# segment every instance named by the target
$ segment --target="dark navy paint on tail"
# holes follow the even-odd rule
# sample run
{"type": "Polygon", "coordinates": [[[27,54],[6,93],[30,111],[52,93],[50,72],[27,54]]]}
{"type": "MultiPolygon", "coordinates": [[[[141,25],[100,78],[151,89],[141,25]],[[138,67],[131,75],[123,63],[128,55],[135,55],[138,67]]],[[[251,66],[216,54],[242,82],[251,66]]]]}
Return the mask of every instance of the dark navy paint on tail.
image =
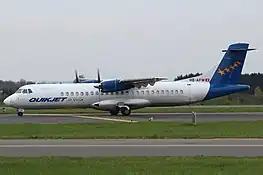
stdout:
{"type": "Polygon", "coordinates": [[[239,80],[242,71],[246,56],[248,50],[249,44],[245,43],[236,43],[238,44],[233,44],[229,46],[227,50],[223,50],[223,52],[226,52],[223,57],[219,65],[215,71],[214,74],[211,79],[210,83],[213,84],[236,84],[239,80]]]}
{"type": "Polygon", "coordinates": [[[238,92],[247,90],[251,87],[248,85],[243,85],[237,84],[241,75],[247,52],[248,51],[253,50],[255,49],[248,49],[249,45],[250,44],[244,43],[236,43],[238,44],[233,44],[229,46],[227,50],[223,50],[223,52],[226,52],[222,60],[212,76],[210,83],[210,87],[208,92],[204,100],[207,100],[212,99],[218,97],[224,96],[238,92]]]}
{"type": "Polygon", "coordinates": [[[234,93],[243,91],[251,89],[249,85],[215,85],[212,84],[211,83],[210,88],[204,100],[207,100],[212,99],[218,97],[229,95],[234,93]]]}

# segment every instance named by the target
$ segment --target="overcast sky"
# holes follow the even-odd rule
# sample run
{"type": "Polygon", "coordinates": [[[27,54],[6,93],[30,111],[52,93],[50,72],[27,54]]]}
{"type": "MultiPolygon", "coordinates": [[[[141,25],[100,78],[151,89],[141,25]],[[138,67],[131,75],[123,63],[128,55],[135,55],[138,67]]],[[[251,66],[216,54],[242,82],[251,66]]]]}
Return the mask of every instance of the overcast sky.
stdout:
{"type": "Polygon", "coordinates": [[[229,44],[236,42],[246,42],[259,50],[249,53],[242,73],[263,72],[263,22],[262,0],[223,0],[217,1],[203,0],[93,0],[9,0],[1,2],[0,11],[0,54],[1,60],[0,79],[7,80],[18,80],[22,78],[29,80],[74,80],[74,68],[89,78],[96,78],[96,69],[100,68],[102,78],[128,78],[158,76],[167,77],[171,80],[178,75],[193,72],[206,72],[221,60],[222,54],[221,50],[227,48],[229,44]]]}

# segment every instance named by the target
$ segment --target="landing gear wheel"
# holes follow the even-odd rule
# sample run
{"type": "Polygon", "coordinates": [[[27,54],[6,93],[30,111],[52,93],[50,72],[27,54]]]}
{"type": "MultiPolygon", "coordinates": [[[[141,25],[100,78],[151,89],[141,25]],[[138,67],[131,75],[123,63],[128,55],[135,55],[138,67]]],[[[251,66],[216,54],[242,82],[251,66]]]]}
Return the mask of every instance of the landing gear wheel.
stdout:
{"type": "Polygon", "coordinates": [[[19,116],[23,116],[23,112],[18,112],[17,115],[19,116]]]}
{"type": "Polygon", "coordinates": [[[126,116],[130,115],[131,111],[130,109],[125,108],[121,108],[121,112],[123,116],[124,114],[126,116]]]}
{"type": "Polygon", "coordinates": [[[24,112],[24,109],[17,109],[17,115],[19,116],[23,116],[24,112]]]}

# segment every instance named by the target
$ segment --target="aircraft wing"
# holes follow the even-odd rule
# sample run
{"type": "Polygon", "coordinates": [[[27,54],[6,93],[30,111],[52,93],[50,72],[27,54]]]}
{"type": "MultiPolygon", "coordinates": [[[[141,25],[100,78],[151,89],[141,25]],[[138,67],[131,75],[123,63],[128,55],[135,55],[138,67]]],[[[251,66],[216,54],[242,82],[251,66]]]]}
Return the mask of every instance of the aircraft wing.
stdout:
{"type": "Polygon", "coordinates": [[[156,82],[164,80],[167,80],[167,78],[161,77],[154,77],[150,78],[142,78],[132,79],[128,79],[120,80],[119,83],[121,84],[125,84],[134,85],[134,86],[139,88],[139,87],[143,86],[146,87],[149,83],[152,87],[156,82]]]}

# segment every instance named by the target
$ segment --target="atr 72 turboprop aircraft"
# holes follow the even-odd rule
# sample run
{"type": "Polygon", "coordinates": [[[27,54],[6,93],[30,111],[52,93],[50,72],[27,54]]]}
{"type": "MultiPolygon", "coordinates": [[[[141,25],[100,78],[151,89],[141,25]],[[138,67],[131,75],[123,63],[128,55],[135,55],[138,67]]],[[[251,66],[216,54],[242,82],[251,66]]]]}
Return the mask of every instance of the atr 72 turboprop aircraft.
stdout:
{"type": "Polygon", "coordinates": [[[124,115],[130,115],[131,110],[147,107],[156,107],[171,106],[186,105],[227,95],[249,89],[250,85],[242,85],[238,83],[243,67],[247,53],[247,51],[254,50],[248,48],[249,44],[245,43],[236,43],[229,46],[227,50],[223,50],[225,53],[219,65],[215,67],[207,73],[194,78],[190,78],[179,81],[175,81],[169,82],[160,80],[164,80],[167,78],[148,78],[124,80],[117,79],[101,81],[99,75],[97,83],[81,83],[59,84],[33,84],[22,86],[13,94],[5,99],[4,103],[9,106],[16,108],[19,116],[23,115],[25,109],[79,108],[92,108],[100,110],[109,111],[112,115],[116,115],[120,112],[124,115]]]}

